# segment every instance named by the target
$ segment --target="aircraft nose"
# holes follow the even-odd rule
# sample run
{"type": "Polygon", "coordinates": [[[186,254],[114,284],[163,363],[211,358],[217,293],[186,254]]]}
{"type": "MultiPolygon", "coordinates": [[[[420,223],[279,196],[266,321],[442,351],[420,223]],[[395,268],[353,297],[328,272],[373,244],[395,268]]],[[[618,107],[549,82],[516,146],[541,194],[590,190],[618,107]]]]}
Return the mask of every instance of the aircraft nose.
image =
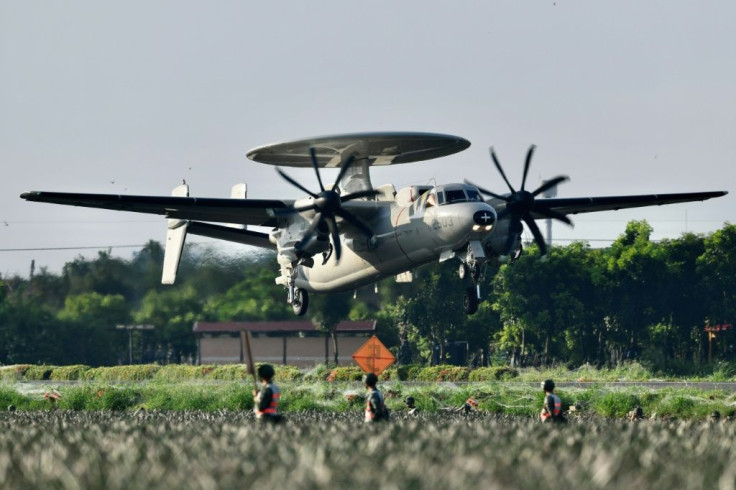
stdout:
{"type": "Polygon", "coordinates": [[[484,226],[491,225],[497,220],[495,214],[490,211],[486,210],[478,210],[473,215],[473,219],[474,223],[484,226]]]}

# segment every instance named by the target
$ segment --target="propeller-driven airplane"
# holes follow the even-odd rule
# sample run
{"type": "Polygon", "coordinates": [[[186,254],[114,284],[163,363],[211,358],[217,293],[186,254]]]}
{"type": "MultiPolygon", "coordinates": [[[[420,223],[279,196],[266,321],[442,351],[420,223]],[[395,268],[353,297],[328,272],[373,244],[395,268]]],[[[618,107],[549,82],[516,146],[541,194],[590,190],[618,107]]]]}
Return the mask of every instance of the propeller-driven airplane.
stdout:
{"type": "Polygon", "coordinates": [[[307,312],[309,293],[328,293],[353,289],[396,275],[398,279],[409,280],[412,269],[430,262],[460,259],[459,273],[465,284],[464,309],[469,315],[476,311],[480,295],[479,281],[485,265],[514,261],[522,252],[521,236],[525,222],[542,254],[548,249],[535,219],[554,219],[571,225],[570,214],[704,200],[725,195],[726,191],[626,196],[568,198],[544,198],[539,195],[568,179],[558,175],[531,192],[525,188],[534,146],[527,153],[520,189],[513,188],[492,148],[491,158],[510,192],[499,194],[468,182],[439,185],[416,185],[397,190],[390,184],[373,187],[369,173],[370,167],[415,162],[450,155],[467,149],[471,144],[461,137],[429,133],[394,132],[337,135],[273,144],[253,149],[246,154],[252,160],[270,165],[314,168],[318,187],[312,190],[277,168],[279,175],[307,196],[297,200],[246,199],[246,184],[234,185],[230,199],[189,197],[189,187],[185,183],[173,189],[172,197],[44,192],[34,191],[21,194],[23,200],[164,215],[168,220],[162,283],[173,284],[187,233],[276,250],[280,273],[275,282],[285,287],[288,302],[297,316],[307,312]],[[335,168],[340,170],[332,186],[324,184],[319,168],[335,168]],[[269,233],[246,228],[250,225],[271,228],[269,233]]]}

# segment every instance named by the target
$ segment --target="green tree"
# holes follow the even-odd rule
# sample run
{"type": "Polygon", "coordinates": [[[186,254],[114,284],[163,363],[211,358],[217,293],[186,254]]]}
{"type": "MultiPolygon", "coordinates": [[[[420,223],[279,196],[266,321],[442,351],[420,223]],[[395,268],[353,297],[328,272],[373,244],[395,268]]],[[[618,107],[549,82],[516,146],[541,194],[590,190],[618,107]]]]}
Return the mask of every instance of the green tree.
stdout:
{"type": "Polygon", "coordinates": [[[138,310],[134,312],[134,322],[141,324],[153,324],[155,329],[151,336],[153,345],[149,345],[149,348],[166,348],[169,353],[169,361],[179,363],[190,357],[194,358],[196,354],[196,344],[192,329],[194,324],[199,318],[204,304],[192,286],[187,286],[161,291],[149,291],[144,298],[138,310]]]}
{"type": "Polygon", "coordinates": [[[339,362],[338,342],[337,337],[337,328],[340,322],[349,319],[349,314],[351,310],[351,298],[352,294],[347,292],[324,295],[313,295],[309,306],[312,321],[318,330],[325,332],[331,338],[333,345],[334,362],[337,366],[339,362]]]}
{"type": "Polygon", "coordinates": [[[120,332],[115,331],[115,325],[125,323],[129,320],[130,314],[129,307],[122,295],[104,295],[94,292],[90,292],[66,297],[64,308],[58,314],[58,319],[65,324],[64,330],[69,334],[64,343],[65,354],[71,363],[82,363],[95,366],[115,364],[123,345],[120,332]]]}

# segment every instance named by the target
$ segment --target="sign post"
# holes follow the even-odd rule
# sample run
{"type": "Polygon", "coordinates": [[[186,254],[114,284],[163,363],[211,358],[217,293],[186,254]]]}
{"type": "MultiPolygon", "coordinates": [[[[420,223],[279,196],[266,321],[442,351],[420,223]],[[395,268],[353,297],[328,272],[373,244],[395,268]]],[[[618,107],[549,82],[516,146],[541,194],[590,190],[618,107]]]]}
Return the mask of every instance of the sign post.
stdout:
{"type": "Polygon", "coordinates": [[[128,334],[129,346],[129,365],[133,365],[132,358],[132,334],[133,330],[152,330],[156,327],[153,325],[116,325],[116,329],[123,330],[127,330],[128,334]]]}
{"type": "Polygon", "coordinates": [[[254,388],[257,392],[258,386],[257,379],[250,341],[251,340],[249,331],[241,331],[241,342],[243,350],[247,357],[246,362],[247,371],[252,375],[254,386],[254,388]]]}

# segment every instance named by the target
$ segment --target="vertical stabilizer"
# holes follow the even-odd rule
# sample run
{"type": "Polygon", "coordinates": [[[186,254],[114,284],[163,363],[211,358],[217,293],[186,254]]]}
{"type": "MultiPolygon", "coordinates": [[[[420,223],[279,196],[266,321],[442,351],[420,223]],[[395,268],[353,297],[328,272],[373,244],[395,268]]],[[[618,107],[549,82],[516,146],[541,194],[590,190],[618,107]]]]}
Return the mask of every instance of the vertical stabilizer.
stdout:
{"type": "MultiPolygon", "coordinates": [[[[169,219],[167,228],[165,249],[162,278],[162,284],[174,284],[186,236],[188,225],[188,220],[173,219],[169,219]]],[[[186,183],[176,187],[172,192],[172,196],[179,197],[188,197],[189,193],[189,187],[186,183]]]]}
{"type": "MultiPolygon", "coordinates": [[[[244,183],[240,183],[233,186],[231,190],[231,199],[247,199],[247,185],[244,183]]],[[[232,228],[242,229],[246,229],[246,225],[242,224],[228,224],[228,226],[232,228]]]]}

